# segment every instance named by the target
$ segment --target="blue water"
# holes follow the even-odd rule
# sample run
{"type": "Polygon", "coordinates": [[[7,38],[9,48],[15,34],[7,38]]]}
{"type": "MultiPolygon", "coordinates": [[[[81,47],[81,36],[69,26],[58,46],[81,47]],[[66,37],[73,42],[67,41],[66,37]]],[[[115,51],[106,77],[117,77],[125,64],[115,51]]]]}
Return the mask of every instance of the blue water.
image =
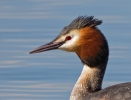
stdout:
{"type": "Polygon", "coordinates": [[[102,31],[106,37],[108,41],[110,49],[110,54],[109,61],[103,83],[103,88],[117,83],[131,81],[131,32],[131,5],[130,7],[131,1],[129,0],[124,1],[122,0],[112,0],[108,1],[102,0],[87,0],[81,1],[65,0],[67,1],[55,0],[51,1],[45,0],[24,0],[20,1],[16,0],[9,1],[11,0],[1,0],[0,3],[0,100],[68,100],[71,91],[77,79],[81,72],[83,66],[80,61],[78,57],[74,53],[70,53],[58,50],[50,51],[43,53],[30,55],[29,52],[33,49],[50,41],[56,37],[60,32],[64,26],[68,25],[71,21],[80,15],[93,15],[97,18],[103,20],[103,24],[97,27],[102,31]]]}

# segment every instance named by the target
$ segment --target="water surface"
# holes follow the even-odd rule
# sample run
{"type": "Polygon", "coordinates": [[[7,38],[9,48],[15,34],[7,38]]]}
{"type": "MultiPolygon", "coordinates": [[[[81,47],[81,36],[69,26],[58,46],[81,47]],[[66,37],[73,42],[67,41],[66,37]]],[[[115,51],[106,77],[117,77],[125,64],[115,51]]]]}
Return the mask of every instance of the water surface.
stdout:
{"type": "Polygon", "coordinates": [[[0,1],[0,100],[68,100],[71,91],[81,71],[83,66],[78,57],[74,53],[70,53],[58,50],[50,51],[43,53],[30,55],[29,52],[36,47],[37,47],[51,41],[53,39],[59,34],[63,27],[67,25],[74,19],[80,15],[93,15],[97,18],[103,20],[103,24],[97,27],[103,32],[107,39],[110,47],[110,54],[109,61],[103,83],[103,88],[117,83],[131,81],[131,59],[131,18],[131,13],[130,8],[131,0],[122,1],[124,0],[112,0],[108,1],[102,0],[87,0],[81,1],[65,0],[67,1],[55,0],[51,1],[45,0],[23,0],[21,1],[15,0],[10,1],[8,0],[5,1],[0,1]]]}

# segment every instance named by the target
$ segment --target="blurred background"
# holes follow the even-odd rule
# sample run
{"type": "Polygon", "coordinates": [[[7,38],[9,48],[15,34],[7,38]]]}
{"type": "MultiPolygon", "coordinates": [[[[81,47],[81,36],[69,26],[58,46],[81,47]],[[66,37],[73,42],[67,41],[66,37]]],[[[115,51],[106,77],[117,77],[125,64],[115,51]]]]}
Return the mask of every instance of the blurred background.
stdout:
{"type": "Polygon", "coordinates": [[[131,0],[108,0],[110,1],[104,0],[67,0],[64,1],[60,0],[0,0],[0,100],[68,100],[72,89],[80,74],[83,66],[81,62],[75,53],[71,53],[58,50],[50,51],[43,53],[30,55],[29,52],[35,48],[49,42],[53,39],[59,34],[63,27],[67,25],[74,19],[81,15],[86,16],[84,15],[90,16],[92,15],[99,19],[103,20],[103,24],[97,27],[102,31],[106,37],[108,41],[110,49],[110,53],[109,60],[106,72],[103,83],[103,88],[115,84],[122,82],[126,82],[131,81],[131,18],[131,0]]]}

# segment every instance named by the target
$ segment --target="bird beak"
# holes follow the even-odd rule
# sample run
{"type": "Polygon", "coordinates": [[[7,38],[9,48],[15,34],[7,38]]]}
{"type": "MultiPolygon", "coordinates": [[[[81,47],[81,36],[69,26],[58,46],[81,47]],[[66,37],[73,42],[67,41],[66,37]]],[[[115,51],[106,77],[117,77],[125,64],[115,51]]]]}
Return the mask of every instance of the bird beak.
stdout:
{"type": "Polygon", "coordinates": [[[51,41],[53,42],[48,43],[37,48],[30,52],[30,54],[43,52],[46,51],[50,50],[57,49],[63,44],[64,44],[65,41],[59,42],[55,42],[51,41]]]}

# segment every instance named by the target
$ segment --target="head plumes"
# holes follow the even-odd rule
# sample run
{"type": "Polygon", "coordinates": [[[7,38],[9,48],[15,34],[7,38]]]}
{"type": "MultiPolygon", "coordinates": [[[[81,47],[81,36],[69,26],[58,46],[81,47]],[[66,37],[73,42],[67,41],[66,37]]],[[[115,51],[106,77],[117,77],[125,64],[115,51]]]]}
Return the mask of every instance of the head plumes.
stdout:
{"type": "Polygon", "coordinates": [[[79,16],[79,17],[72,21],[68,26],[64,27],[60,34],[59,35],[56,39],[64,35],[65,35],[71,31],[71,30],[76,29],[80,29],[86,27],[96,27],[96,26],[101,24],[102,22],[102,20],[95,19],[94,16],[79,16]]]}
{"type": "Polygon", "coordinates": [[[72,28],[73,29],[78,29],[86,27],[94,27],[101,24],[102,22],[102,20],[94,19],[94,17],[92,16],[87,16],[89,17],[85,16],[80,16],[73,21],[72,22],[68,27],[72,28]]]}

